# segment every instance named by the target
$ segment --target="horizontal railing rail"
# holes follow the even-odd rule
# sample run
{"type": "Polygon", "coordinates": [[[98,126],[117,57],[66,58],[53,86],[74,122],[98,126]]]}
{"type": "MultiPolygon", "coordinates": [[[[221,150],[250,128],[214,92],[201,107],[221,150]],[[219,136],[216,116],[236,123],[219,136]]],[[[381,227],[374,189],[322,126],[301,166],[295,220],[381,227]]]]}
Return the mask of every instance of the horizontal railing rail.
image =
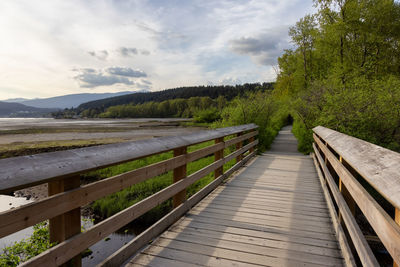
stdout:
{"type": "Polygon", "coordinates": [[[313,129],[314,147],[314,158],[325,194],[330,205],[332,218],[345,256],[349,265],[356,265],[358,261],[364,266],[380,266],[373,253],[356,219],[359,209],[375,232],[380,241],[385,247],[391,256],[396,267],[400,262],[400,154],[367,142],[335,131],[324,127],[319,126],[313,129]],[[386,200],[390,207],[375,198],[378,194],[386,200]]]}
{"type": "Polygon", "coordinates": [[[4,159],[0,160],[0,193],[10,193],[16,190],[48,182],[49,197],[11,210],[0,213],[0,238],[43,221],[50,219],[50,241],[59,243],[58,244],[23,264],[27,266],[59,266],[71,260],[74,265],[80,266],[80,253],[92,245],[128,224],[148,211],[172,197],[174,209],[159,221],[104,261],[103,265],[115,266],[121,263],[174,222],[231,174],[241,166],[256,153],[258,126],[253,124],[203,131],[187,135],[156,138],[145,140],[48,153],[4,159]],[[81,233],[80,218],[80,208],[96,200],[169,171],[173,171],[174,182],[167,187],[108,218],[81,233]],[[173,150],[174,154],[172,158],[85,185],[80,184],[80,175],[89,171],[123,163],[173,150]],[[186,188],[214,171],[215,180],[186,200],[186,188]],[[187,176],[186,164],[214,154],[214,162],[187,176]],[[187,147],[215,139],[214,144],[187,154],[187,147]],[[236,158],[236,164],[224,173],[223,165],[236,158]],[[224,150],[229,147],[234,147],[234,152],[224,156],[224,150]],[[230,135],[230,139],[225,140],[230,135]]]}

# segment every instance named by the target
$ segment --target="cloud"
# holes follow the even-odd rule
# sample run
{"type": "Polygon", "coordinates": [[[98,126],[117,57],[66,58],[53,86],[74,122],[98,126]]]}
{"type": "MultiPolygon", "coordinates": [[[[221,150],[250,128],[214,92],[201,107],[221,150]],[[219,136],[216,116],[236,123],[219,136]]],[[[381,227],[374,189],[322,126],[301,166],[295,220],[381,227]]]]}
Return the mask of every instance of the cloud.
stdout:
{"type": "Polygon", "coordinates": [[[88,54],[100,60],[106,60],[109,55],[108,51],[106,50],[103,50],[99,51],[89,51],[88,54]]]}
{"type": "Polygon", "coordinates": [[[150,51],[143,49],[140,51],[141,55],[150,55],[150,51]]]}
{"type": "Polygon", "coordinates": [[[131,57],[129,56],[137,55],[138,53],[138,52],[137,48],[135,48],[121,47],[117,50],[120,55],[124,57],[131,57]]]}
{"type": "Polygon", "coordinates": [[[92,88],[100,86],[108,86],[116,84],[134,85],[133,84],[135,83],[129,79],[125,77],[121,77],[116,75],[107,75],[105,74],[101,71],[97,71],[93,69],[91,69],[84,68],[79,70],[75,69],[75,71],[79,71],[79,74],[74,77],[75,80],[77,80],[82,88],[92,88]]]}
{"type": "Polygon", "coordinates": [[[238,39],[232,40],[230,44],[230,49],[235,53],[242,55],[249,55],[257,63],[263,65],[271,65],[276,64],[276,60],[279,55],[281,55],[284,49],[290,47],[287,34],[288,28],[283,26],[273,29],[265,30],[257,36],[251,37],[242,37],[238,39]]]}
{"type": "Polygon", "coordinates": [[[235,85],[242,84],[241,80],[237,78],[231,77],[226,77],[220,81],[219,80],[219,84],[224,85],[235,85]]]}
{"type": "Polygon", "coordinates": [[[135,70],[131,68],[125,67],[110,67],[105,70],[105,71],[110,74],[121,76],[131,77],[138,78],[143,77],[147,77],[147,74],[143,71],[139,70],[135,70]]]}
{"type": "Polygon", "coordinates": [[[142,79],[141,82],[148,85],[152,85],[152,82],[147,80],[142,79]]]}

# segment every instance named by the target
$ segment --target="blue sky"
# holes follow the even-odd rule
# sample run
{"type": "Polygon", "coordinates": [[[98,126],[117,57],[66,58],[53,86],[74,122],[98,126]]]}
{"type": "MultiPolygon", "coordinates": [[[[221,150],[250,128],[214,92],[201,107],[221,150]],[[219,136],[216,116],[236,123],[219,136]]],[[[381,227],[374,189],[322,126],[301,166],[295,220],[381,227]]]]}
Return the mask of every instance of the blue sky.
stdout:
{"type": "Polygon", "coordinates": [[[1,0],[0,5],[0,33],[2,37],[0,44],[0,99],[23,97],[27,98],[44,97],[86,92],[98,93],[105,92],[148,90],[153,91],[180,86],[215,84],[233,84],[251,82],[273,81],[276,76],[273,66],[276,66],[276,60],[283,50],[290,47],[288,28],[306,14],[314,12],[311,0],[304,1],[288,0],[261,0],[243,1],[239,0],[167,1],[159,1],[98,0],[94,1],[20,0],[1,0]]]}

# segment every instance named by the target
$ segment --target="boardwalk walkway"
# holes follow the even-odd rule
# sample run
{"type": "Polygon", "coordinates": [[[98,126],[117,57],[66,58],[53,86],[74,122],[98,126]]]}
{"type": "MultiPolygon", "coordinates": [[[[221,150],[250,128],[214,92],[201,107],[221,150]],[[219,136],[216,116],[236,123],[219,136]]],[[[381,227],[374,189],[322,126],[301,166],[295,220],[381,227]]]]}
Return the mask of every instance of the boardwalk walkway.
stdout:
{"type": "Polygon", "coordinates": [[[270,151],[249,162],[241,172],[211,193],[182,218],[139,254],[129,262],[128,266],[268,266],[341,266],[343,261],[330,219],[328,210],[312,159],[297,152],[296,140],[290,131],[291,127],[286,127],[281,130],[270,151]]]}

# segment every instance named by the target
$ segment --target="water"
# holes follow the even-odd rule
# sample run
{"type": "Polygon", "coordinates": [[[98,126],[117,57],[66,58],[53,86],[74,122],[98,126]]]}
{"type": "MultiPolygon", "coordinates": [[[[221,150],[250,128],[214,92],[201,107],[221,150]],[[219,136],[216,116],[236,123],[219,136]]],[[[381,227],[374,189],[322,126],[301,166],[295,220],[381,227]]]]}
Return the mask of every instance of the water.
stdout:
{"type": "MultiPolygon", "coordinates": [[[[0,238],[0,249],[1,251],[4,247],[12,245],[13,243],[21,240],[30,237],[33,232],[33,227],[28,227],[30,228],[27,228],[7,236],[2,238],[0,238]]],[[[31,203],[32,201],[25,198],[20,198],[9,196],[4,195],[0,195],[0,212],[1,212],[26,204],[31,203]]]]}
{"type": "Polygon", "coordinates": [[[101,127],[127,127],[136,124],[152,122],[175,122],[188,121],[188,119],[182,118],[146,118],[124,119],[64,119],[42,118],[0,118],[0,130],[15,130],[31,128],[39,128],[58,127],[83,126],[94,127],[92,126],[101,127]]]}
{"type": "MultiPolygon", "coordinates": [[[[123,233],[113,233],[106,238],[98,242],[89,248],[92,252],[92,254],[82,259],[83,266],[95,266],[100,263],[105,259],[124,245],[133,239],[136,236],[132,233],[127,231],[123,233]]],[[[0,251],[4,248],[22,240],[28,238],[32,235],[33,231],[33,227],[29,227],[22,230],[2,238],[0,238],[0,251]]],[[[0,195],[0,212],[1,212],[26,204],[33,202],[22,197],[14,197],[10,196],[0,195]]],[[[86,218],[82,218],[81,224],[83,227],[83,229],[88,229],[94,225],[92,221],[86,218]]]]}
{"type": "MultiPolygon", "coordinates": [[[[92,252],[92,254],[86,257],[82,258],[82,266],[95,266],[100,263],[109,256],[116,251],[133,239],[136,236],[132,233],[127,231],[122,231],[122,233],[113,233],[106,238],[98,242],[89,248],[92,252]]],[[[94,224],[89,220],[85,220],[81,223],[85,229],[90,228],[94,224]]]]}

